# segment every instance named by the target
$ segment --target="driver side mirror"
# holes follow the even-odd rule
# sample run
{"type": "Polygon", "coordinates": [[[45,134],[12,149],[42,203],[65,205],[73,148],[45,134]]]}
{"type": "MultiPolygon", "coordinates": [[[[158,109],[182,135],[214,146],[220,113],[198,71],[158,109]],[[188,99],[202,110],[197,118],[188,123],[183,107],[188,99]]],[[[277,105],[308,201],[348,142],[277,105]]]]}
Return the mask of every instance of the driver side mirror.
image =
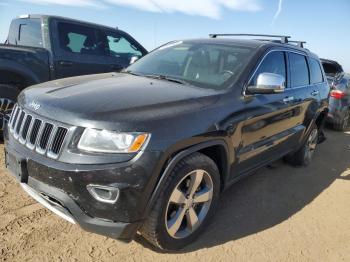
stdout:
{"type": "Polygon", "coordinates": [[[138,56],[132,56],[130,60],[130,65],[136,62],[139,58],[138,56]]]}
{"type": "Polygon", "coordinates": [[[258,77],[256,86],[249,86],[247,87],[247,91],[251,94],[273,94],[280,93],[284,92],[285,88],[285,79],[286,78],[281,75],[272,73],[260,73],[258,77]]]}

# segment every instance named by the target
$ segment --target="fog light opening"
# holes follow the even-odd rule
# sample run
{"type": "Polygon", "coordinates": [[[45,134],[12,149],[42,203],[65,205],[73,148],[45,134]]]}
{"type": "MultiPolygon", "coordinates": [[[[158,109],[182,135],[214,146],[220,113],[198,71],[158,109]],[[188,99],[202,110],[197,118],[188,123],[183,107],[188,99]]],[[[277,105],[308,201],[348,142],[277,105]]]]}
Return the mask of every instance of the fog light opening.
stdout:
{"type": "Polygon", "coordinates": [[[105,186],[97,185],[87,185],[87,189],[89,192],[97,201],[106,203],[113,204],[117,202],[119,195],[119,189],[114,187],[105,186]]]}

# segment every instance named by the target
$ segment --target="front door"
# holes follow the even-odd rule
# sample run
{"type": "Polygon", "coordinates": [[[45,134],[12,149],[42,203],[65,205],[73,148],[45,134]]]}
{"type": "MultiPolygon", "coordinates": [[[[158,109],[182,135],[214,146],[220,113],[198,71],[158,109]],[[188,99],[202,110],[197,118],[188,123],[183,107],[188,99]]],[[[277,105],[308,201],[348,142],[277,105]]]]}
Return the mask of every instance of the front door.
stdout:
{"type": "MultiPolygon", "coordinates": [[[[288,88],[288,81],[286,81],[287,88],[284,93],[274,94],[261,94],[247,97],[247,104],[245,109],[247,117],[240,125],[242,143],[237,149],[236,156],[236,160],[232,169],[233,177],[239,176],[286,153],[301,135],[303,131],[300,121],[302,117],[301,101],[297,100],[292,89],[288,88]]],[[[255,85],[259,74],[264,73],[273,73],[281,75],[288,79],[287,57],[285,52],[281,51],[271,51],[263,60],[248,85],[255,85]]]]}

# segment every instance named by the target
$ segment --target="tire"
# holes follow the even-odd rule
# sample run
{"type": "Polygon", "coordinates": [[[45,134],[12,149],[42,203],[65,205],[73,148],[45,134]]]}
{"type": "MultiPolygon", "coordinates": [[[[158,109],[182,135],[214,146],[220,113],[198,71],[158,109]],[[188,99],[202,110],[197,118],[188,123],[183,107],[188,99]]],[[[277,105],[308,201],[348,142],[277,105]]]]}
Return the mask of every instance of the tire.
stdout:
{"type": "Polygon", "coordinates": [[[197,238],[208,223],[213,215],[215,211],[218,201],[220,189],[220,177],[218,169],[213,160],[206,156],[200,153],[195,153],[180,161],[175,167],[167,178],[163,187],[151,210],[150,214],[140,230],[142,236],[149,242],[157,248],[163,250],[178,250],[190,244],[197,238]],[[194,190],[189,190],[196,188],[195,181],[202,180],[192,199],[191,195],[194,190]],[[189,221],[196,221],[195,217],[198,219],[197,223],[192,223],[189,221]],[[202,202],[197,204],[195,199],[202,202]],[[183,223],[175,223],[181,221],[183,223]]]}
{"type": "Polygon", "coordinates": [[[3,138],[2,131],[4,127],[5,123],[6,120],[7,122],[12,111],[14,105],[17,100],[17,97],[20,91],[19,90],[16,86],[12,85],[4,84],[0,84],[0,139],[2,139],[3,138]]]}
{"type": "Polygon", "coordinates": [[[320,132],[316,124],[313,124],[306,140],[301,148],[296,152],[292,154],[286,156],[285,159],[287,162],[295,166],[308,166],[311,162],[314,153],[316,149],[318,143],[318,139],[320,132]]]}
{"type": "Polygon", "coordinates": [[[338,131],[343,131],[347,130],[348,126],[349,128],[350,122],[350,109],[348,109],[345,114],[341,122],[339,123],[335,123],[333,124],[333,128],[338,131]]]}

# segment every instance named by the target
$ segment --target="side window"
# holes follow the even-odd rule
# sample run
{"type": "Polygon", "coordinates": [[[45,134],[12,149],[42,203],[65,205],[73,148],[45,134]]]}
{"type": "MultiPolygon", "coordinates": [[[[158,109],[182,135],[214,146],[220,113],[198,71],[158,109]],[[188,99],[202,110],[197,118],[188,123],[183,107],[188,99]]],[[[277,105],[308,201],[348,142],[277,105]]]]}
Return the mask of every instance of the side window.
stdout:
{"type": "Polygon", "coordinates": [[[321,69],[320,63],[315,59],[311,58],[309,60],[310,71],[311,83],[314,84],[320,83],[324,81],[323,76],[321,69]]]}
{"type": "Polygon", "coordinates": [[[309,78],[309,74],[307,62],[305,56],[293,53],[289,53],[290,72],[291,74],[291,87],[296,87],[308,85],[310,84],[309,78]]]}
{"type": "Polygon", "coordinates": [[[92,55],[102,55],[106,52],[101,41],[98,41],[98,30],[94,28],[63,22],[58,22],[59,45],[61,50],[72,53],[92,55]]]}
{"type": "Polygon", "coordinates": [[[39,19],[18,19],[13,21],[10,27],[10,31],[8,39],[9,44],[26,46],[37,47],[43,47],[42,33],[41,28],[41,20],[39,19]]]}
{"type": "Polygon", "coordinates": [[[254,86],[257,84],[257,79],[260,73],[271,73],[278,74],[286,78],[286,65],[284,52],[276,51],[272,52],[266,56],[255,73],[249,85],[254,86]]]}
{"type": "Polygon", "coordinates": [[[139,49],[132,41],[121,35],[115,32],[106,32],[106,43],[107,53],[111,56],[115,57],[130,58],[134,56],[141,57],[143,53],[139,49]]]}

